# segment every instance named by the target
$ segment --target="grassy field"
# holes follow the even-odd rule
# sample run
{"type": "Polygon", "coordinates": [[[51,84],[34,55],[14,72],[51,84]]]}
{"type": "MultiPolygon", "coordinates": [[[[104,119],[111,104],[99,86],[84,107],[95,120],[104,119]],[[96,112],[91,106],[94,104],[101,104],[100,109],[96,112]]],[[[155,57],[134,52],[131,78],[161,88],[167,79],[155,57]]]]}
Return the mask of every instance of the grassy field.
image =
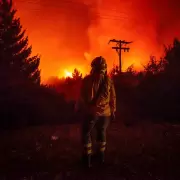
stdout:
{"type": "Polygon", "coordinates": [[[1,144],[0,149],[0,179],[5,180],[41,180],[82,179],[93,180],[102,179],[137,180],[180,180],[180,125],[161,124],[141,123],[127,127],[120,122],[116,121],[109,126],[108,133],[108,141],[106,163],[104,167],[94,164],[93,168],[89,170],[84,169],[81,165],[80,160],[81,154],[80,131],[80,124],[56,126],[49,126],[31,127],[21,130],[15,130],[1,132],[0,140],[1,144]]]}

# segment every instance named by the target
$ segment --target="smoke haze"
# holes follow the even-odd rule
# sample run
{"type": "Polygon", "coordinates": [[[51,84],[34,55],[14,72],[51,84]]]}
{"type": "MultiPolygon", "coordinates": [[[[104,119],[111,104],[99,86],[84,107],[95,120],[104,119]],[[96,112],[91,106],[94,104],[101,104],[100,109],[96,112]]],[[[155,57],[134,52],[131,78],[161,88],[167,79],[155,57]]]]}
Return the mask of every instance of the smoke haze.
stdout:
{"type": "Polygon", "coordinates": [[[123,68],[125,69],[133,63],[137,69],[141,69],[141,64],[147,63],[151,54],[159,56],[163,53],[163,44],[167,44],[171,43],[174,37],[180,37],[180,2],[177,0],[166,0],[162,1],[150,0],[145,1],[143,0],[121,0],[123,1],[115,0],[91,0],[87,1],[79,0],[56,0],[52,1],[48,0],[15,0],[14,4],[18,11],[18,16],[20,16],[23,28],[27,29],[27,34],[32,45],[34,54],[38,53],[42,56],[40,68],[42,69],[42,78],[45,79],[50,76],[63,75],[63,70],[67,69],[71,70],[76,67],[83,71],[84,75],[88,70],[88,65],[90,60],[97,55],[104,55],[108,62],[109,68],[112,68],[114,63],[118,64],[118,57],[116,52],[110,48],[113,44],[108,45],[108,41],[113,38],[125,40],[134,42],[130,46],[130,53],[123,53],[123,68]]]}

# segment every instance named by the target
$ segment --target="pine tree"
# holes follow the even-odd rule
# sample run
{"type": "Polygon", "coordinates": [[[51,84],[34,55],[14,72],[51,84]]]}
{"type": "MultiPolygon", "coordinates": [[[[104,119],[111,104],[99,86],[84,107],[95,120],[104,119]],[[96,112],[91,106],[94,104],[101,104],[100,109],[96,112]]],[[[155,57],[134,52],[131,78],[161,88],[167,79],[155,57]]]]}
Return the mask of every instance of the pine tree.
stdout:
{"type": "Polygon", "coordinates": [[[32,50],[32,46],[28,46],[28,37],[24,35],[26,31],[22,29],[22,26],[20,22],[20,18],[15,17],[16,13],[16,9],[13,9],[12,0],[1,0],[0,3],[0,71],[4,71],[9,76],[15,76],[11,78],[16,78],[16,75],[21,77],[25,81],[29,80],[31,82],[36,84],[40,84],[40,69],[39,71],[40,58],[38,55],[34,56],[31,56],[32,50]]]}
{"type": "Polygon", "coordinates": [[[73,79],[76,80],[81,80],[82,78],[82,74],[79,70],[75,68],[72,74],[73,79]]]}

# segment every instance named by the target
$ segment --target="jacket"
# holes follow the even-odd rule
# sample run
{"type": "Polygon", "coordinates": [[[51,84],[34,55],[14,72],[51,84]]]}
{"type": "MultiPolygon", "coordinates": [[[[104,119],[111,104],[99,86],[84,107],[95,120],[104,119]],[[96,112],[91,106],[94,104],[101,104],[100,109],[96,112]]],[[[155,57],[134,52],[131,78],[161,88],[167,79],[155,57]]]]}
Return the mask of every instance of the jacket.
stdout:
{"type": "Polygon", "coordinates": [[[80,100],[85,113],[91,114],[99,116],[109,116],[116,111],[116,95],[114,86],[113,82],[109,76],[102,74],[90,74],[83,79],[81,87],[80,100]],[[101,87],[101,83],[103,84],[102,87],[101,93],[99,95],[95,104],[93,104],[91,103],[93,99],[96,95],[98,91],[99,87],[101,87]]]}

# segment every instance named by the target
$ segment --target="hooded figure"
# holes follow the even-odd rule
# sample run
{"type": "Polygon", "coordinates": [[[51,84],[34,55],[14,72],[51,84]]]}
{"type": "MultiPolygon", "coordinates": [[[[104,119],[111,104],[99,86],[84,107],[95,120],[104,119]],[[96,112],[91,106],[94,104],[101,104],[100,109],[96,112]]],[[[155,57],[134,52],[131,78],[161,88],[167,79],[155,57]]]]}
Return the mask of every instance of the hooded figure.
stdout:
{"type": "Polygon", "coordinates": [[[94,59],[91,64],[91,70],[90,75],[86,76],[83,80],[81,88],[81,94],[80,96],[82,108],[85,115],[83,123],[82,132],[82,142],[84,147],[83,150],[83,161],[89,168],[91,165],[92,145],[91,136],[93,128],[96,128],[97,132],[97,141],[99,145],[97,154],[101,163],[104,163],[104,156],[106,145],[106,130],[111,119],[115,117],[116,105],[116,97],[115,90],[113,82],[107,75],[107,64],[104,58],[100,56],[94,59]]]}

